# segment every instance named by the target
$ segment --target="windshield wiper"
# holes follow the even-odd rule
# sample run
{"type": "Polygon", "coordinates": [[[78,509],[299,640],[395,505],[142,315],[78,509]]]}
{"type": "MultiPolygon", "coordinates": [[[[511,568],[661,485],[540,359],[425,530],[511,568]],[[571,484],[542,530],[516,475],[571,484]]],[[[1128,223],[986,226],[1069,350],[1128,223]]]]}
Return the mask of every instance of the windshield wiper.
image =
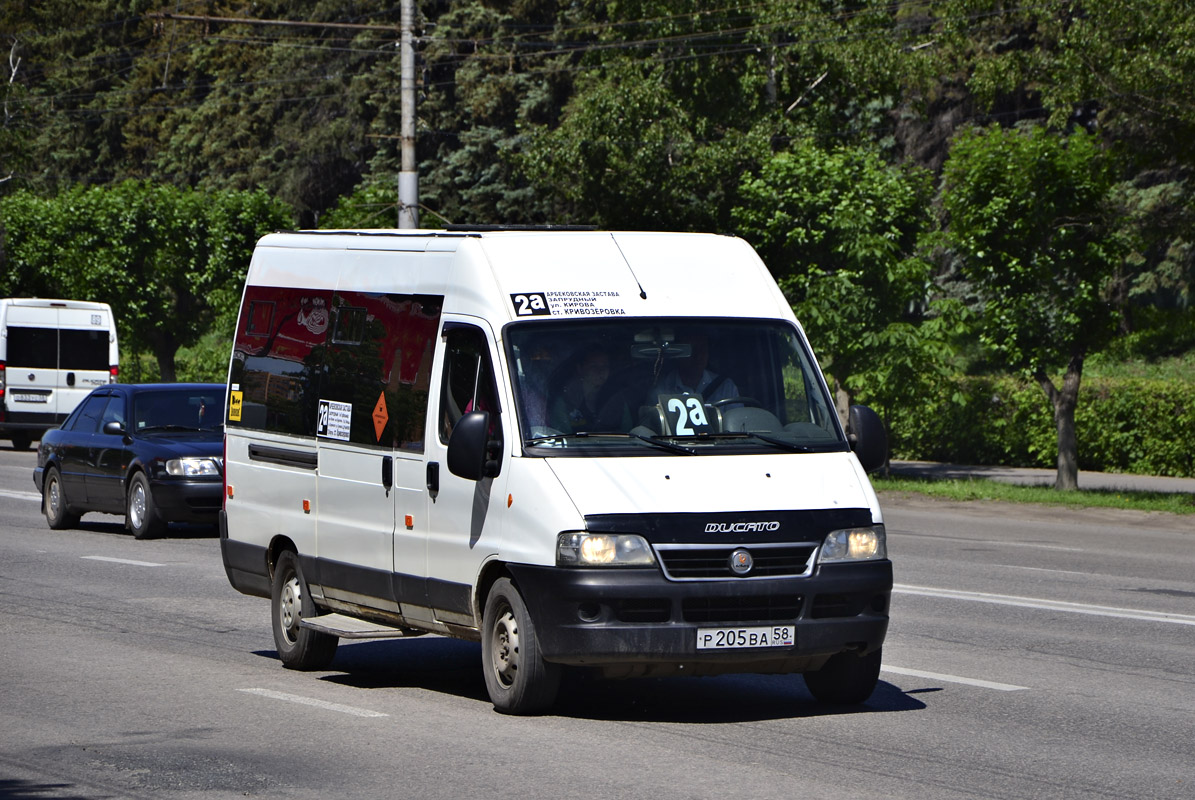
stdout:
{"type": "Polygon", "coordinates": [[[703,440],[712,439],[756,439],[788,451],[796,453],[807,453],[818,452],[821,448],[804,445],[759,433],[748,431],[741,432],[702,434],[698,434],[698,438],[703,440]]]}
{"type": "Polygon", "coordinates": [[[153,431],[199,431],[204,429],[198,427],[173,424],[167,424],[163,425],[157,425],[142,427],[136,432],[143,433],[153,431]]]}
{"type": "Polygon", "coordinates": [[[569,434],[558,434],[535,437],[525,440],[525,445],[534,445],[555,442],[563,442],[572,438],[584,438],[607,437],[630,438],[638,440],[670,452],[686,455],[696,455],[697,452],[687,447],[655,437],[649,437],[635,433],[613,432],[595,432],[583,431],[569,434]]]}

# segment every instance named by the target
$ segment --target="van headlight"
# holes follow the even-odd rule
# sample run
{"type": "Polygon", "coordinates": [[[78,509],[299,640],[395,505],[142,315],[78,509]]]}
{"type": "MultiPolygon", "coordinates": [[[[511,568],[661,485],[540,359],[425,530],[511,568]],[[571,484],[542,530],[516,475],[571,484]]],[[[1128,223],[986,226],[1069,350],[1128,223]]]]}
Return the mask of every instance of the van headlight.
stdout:
{"type": "Polygon", "coordinates": [[[655,563],[654,554],[643,536],[631,534],[568,532],[558,536],[557,565],[563,567],[600,567],[649,566],[655,563]]]}
{"type": "Polygon", "coordinates": [[[188,458],[171,459],[166,461],[166,472],[172,476],[195,477],[218,476],[219,472],[216,462],[212,459],[208,458],[186,457],[188,458]]]}
{"type": "Polygon", "coordinates": [[[837,530],[828,534],[823,543],[819,559],[820,563],[886,559],[886,539],[884,525],[878,524],[872,526],[837,530]]]}

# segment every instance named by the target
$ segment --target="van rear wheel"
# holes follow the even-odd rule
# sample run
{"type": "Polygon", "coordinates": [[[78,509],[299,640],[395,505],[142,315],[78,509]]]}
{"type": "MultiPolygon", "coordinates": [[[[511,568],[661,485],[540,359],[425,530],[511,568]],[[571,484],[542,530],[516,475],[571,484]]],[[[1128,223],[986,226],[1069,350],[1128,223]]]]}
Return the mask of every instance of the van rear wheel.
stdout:
{"type": "Polygon", "coordinates": [[[873,693],[878,681],[882,657],[882,647],[862,656],[853,653],[840,653],[831,657],[819,670],[803,674],[806,686],[815,699],[823,703],[833,705],[856,705],[865,702],[873,693]]]}
{"type": "Polygon", "coordinates": [[[300,620],[317,616],[318,611],[309,593],[297,555],[288,549],[280,555],[275,568],[271,596],[272,624],[274,639],[279,657],[285,667],[300,670],[319,670],[328,667],[334,658],[340,639],[336,636],[302,627],[300,620]]]}
{"type": "Polygon", "coordinates": [[[16,451],[24,451],[29,449],[33,438],[27,434],[13,434],[11,437],[12,448],[16,451]]]}
{"type": "Polygon", "coordinates": [[[497,712],[518,715],[529,715],[544,711],[553,704],[559,689],[561,674],[561,665],[544,662],[542,658],[534,625],[521,595],[509,579],[503,578],[495,582],[488,595],[483,616],[482,645],[483,670],[488,693],[497,712]]]}

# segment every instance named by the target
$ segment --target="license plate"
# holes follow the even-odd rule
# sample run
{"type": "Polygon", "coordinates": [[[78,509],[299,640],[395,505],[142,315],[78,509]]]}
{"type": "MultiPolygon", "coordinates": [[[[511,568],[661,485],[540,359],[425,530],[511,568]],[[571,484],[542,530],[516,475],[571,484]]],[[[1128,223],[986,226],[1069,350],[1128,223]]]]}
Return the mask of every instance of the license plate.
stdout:
{"type": "Polygon", "coordinates": [[[19,392],[10,392],[10,396],[13,401],[35,403],[47,403],[49,395],[23,393],[19,392]]]}
{"type": "Polygon", "coordinates": [[[792,647],[795,642],[795,626],[769,626],[767,627],[720,628],[702,628],[697,630],[697,649],[732,649],[770,647],[792,647]]]}

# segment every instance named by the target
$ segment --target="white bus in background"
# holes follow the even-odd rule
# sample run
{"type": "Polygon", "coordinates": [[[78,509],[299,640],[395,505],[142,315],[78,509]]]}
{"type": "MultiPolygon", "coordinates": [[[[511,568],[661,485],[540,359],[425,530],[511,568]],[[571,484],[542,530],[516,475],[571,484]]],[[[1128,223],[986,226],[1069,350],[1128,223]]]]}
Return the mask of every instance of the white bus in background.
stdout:
{"type": "Polygon", "coordinates": [[[0,436],[11,440],[14,449],[24,450],[46,430],[58,426],[94,387],[116,381],[119,362],[117,335],[111,307],[105,303],[70,300],[31,298],[2,298],[0,302],[0,436]]]}

